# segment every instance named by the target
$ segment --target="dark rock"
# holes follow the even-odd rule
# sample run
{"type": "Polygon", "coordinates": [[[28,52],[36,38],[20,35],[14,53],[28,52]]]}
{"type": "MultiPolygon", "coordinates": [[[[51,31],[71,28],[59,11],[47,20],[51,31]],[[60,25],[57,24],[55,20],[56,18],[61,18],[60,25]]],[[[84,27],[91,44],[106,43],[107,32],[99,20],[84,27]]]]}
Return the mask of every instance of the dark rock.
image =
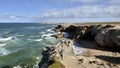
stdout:
{"type": "Polygon", "coordinates": [[[51,30],[58,32],[63,30],[64,28],[64,26],[63,25],[59,25],[57,26],[53,29],[51,30]]]}
{"type": "Polygon", "coordinates": [[[79,26],[71,25],[65,28],[64,29],[63,31],[67,33],[68,35],[69,33],[68,38],[75,39],[83,39],[86,29],[87,29],[86,26],[79,26]]]}
{"type": "Polygon", "coordinates": [[[52,35],[52,37],[59,38],[63,38],[65,36],[63,35],[65,34],[62,33],[58,34],[52,35]]]}
{"type": "Polygon", "coordinates": [[[110,29],[107,28],[105,29],[101,30],[103,31],[98,32],[96,36],[95,35],[95,39],[97,42],[98,43],[102,46],[106,46],[115,47],[120,47],[120,29],[118,28],[114,29],[116,28],[108,28],[110,29]]]}
{"type": "Polygon", "coordinates": [[[71,33],[76,31],[77,30],[77,26],[71,25],[67,27],[62,31],[66,32],[71,33]]]}
{"type": "Polygon", "coordinates": [[[52,60],[51,55],[56,52],[53,51],[55,50],[54,46],[47,46],[43,49],[42,54],[43,56],[41,62],[39,64],[39,68],[47,68],[47,67],[49,64],[50,62],[51,64],[52,60]]]}
{"type": "MultiPolygon", "coordinates": [[[[117,26],[111,26],[111,25],[90,25],[90,26],[83,26],[84,25],[76,26],[76,25],[70,25],[66,27],[66,26],[63,26],[63,25],[58,25],[57,27],[54,28],[54,31],[60,31],[61,33],[60,34],[52,35],[52,37],[56,37],[56,38],[63,38],[63,37],[70,38],[70,39],[74,39],[75,41],[79,41],[79,40],[87,40],[87,41],[93,41],[93,42],[97,42],[99,46],[100,45],[100,46],[108,46],[111,47],[110,49],[112,49],[112,47],[116,47],[117,49],[114,50],[117,50],[118,49],[119,50],[120,47],[120,27],[119,26],[117,27],[117,26]]],[[[61,61],[64,58],[65,50],[66,48],[68,48],[68,46],[64,49],[63,47],[65,47],[65,46],[70,44],[70,41],[66,41],[66,40],[64,40],[60,43],[60,46],[46,46],[43,50],[42,55],[43,55],[43,57],[40,63],[39,63],[39,68],[47,68],[48,65],[54,63],[53,57],[55,57],[55,56],[58,57],[59,59],[61,58],[61,61]],[[63,51],[62,49],[64,49],[63,51]]],[[[103,63],[100,63],[98,61],[90,61],[88,62],[89,64],[96,64],[101,66],[105,65],[103,63]]],[[[80,59],[78,60],[80,64],[83,63],[83,59],[80,59]]],[[[66,51],[67,52],[67,51],[66,51]]],[[[109,66],[110,66],[110,65],[109,66]]],[[[112,66],[112,65],[111,65],[112,66]]]]}
{"type": "Polygon", "coordinates": [[[83,63],[83,59],[78,59],[79,63],[79,64],[83,63]]]}

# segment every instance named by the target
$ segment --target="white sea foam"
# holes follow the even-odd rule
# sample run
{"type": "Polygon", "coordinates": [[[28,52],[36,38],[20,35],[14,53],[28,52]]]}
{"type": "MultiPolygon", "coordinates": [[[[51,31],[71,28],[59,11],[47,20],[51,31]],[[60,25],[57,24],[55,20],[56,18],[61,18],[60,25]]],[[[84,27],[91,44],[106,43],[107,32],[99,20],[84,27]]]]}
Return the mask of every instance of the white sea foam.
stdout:
{"type": "Polygon", "coordinates": [[[6,55],[10,53],[9,51],[2,47],[0,47],[0,56],[2,56],[6,55]]]}
{"type": "Polygon", "coordinates": [[[36,27],[24,27],[30,29],[31,29],[36,27]]]}
{"type": "Polygon", "coordinates": [[[55,32],[51,29],[47,29],[46,31],[51,32],[55,32]]]}
{"type": "Polygon", "coordinates": [[[81,48],[79,43],[75,42],[73,42],[73,50],[75,55],[79,55],[85,52],[84,51],[82,48],[81,48]]]}
{"type": "Polygon", "coordinates": [[[39,28],[37,29],[41,28],[45,28],[43,26],[39,27],[35,27],[33,26],[31,27],[25,27],[25,28],[30,29],[39,28]]]}
{"type": "Polygon", "coordinates": [[[3,32],[6,34],[10,33],[10,31],[5,31],[7,32],[3,32]]]}
{"type": "Polygon", "coordinates": [[[38,33],[40,34],[45,34],[45,32],[43,31],[41,32],[38,33]]]}
{"type": "Polygon", "coordinates": [[[42,39],[36,39],[33,41],[42,41],[42,39]]]}
{"type": "Polygon", "coordinates": [[[79,55],[83,53],[84,51],[83,52],[82,48],[74,46],[73,47],[74,53],[75,55],[79,55]]]}
{"type": "Polygon", "coordinates": [[[23,35],[16,35],[19,36],[25,36],[23,35]]]}
{"type": "Polygon", "coordinates": [[[37,60],[41,59],[39,58],[41,57],[36,57],[37,60]]]}
{"type": "Polygon", "coordinates": [[[0,38],[0,41],[3,42],[8,41],[12,39],[12,37],[7,37],[9,38],[0,38]]]}
{"type": "Polygon", "coordinates": [[[19,65],[14,67],[12,68],[23,68],[19,65]]]}
{"type": "Polygon", "coordinates": [[[5,46],[7,44],[3,43],[5,44],[0,44],[0,46],[5,46]]]}
{"type": "Polygon", "coordinates": [[[54,34],[49,33],[48,34],[44,34],[43,33],[42,38],[47,37],[52,37],[50,36],[54,34]]]}

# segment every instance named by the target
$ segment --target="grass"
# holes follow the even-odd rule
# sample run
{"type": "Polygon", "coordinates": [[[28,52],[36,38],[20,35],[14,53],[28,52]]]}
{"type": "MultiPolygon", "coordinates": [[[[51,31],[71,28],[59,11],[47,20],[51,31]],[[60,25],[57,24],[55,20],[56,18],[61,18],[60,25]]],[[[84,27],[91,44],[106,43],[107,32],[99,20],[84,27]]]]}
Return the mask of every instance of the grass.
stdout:
{"type": "Polygon", "coordinates": [[[57,58],[54,58],[54,63],[52,63],[52,64],[47,67],[49,68],[64,68],[66,67],[62,64],[61,63],[57,58]]]}

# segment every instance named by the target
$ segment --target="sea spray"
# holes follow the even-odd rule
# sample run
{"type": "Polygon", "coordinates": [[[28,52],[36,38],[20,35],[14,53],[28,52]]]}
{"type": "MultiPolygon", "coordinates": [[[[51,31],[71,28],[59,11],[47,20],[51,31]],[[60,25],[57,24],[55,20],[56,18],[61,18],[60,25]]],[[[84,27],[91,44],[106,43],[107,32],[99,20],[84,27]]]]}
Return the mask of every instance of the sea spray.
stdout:
{"type": "Polygon", "coordinates": [[[0,56],[1,56],[7,55],[11,52],[6,49],[2,47],[0,47],[0,56]]]}
{"type": "Polygon", "coordinates": [[[73,49],[74,53],[76,56],[79,55],[83,54],[85,51],[81,46],[82,44],[79,43],[75,41],[71,44],[73,45],[73,49]]]}
{"type": "Polygon", "coordinates": [[[14,38],[10,37],[7,37],[9,38],[0,38],[0,42],[3,42],[8,41],[14,38]]]}
{"type": "Polygon", "coordinates": [[[18,24],[14,23],[10,24],[9,23],[3,24],[1,22],[0,27],[0,68],[5,67],[18,68],[30,67],[31,68],[37,68],[38,62],[40,62],[42,49],[46,46],[48,45],[52,45],[57,44],[60,40],[61,39],[56,39],[50,36],[54,34],[54,32],[49,28],[53,28],[53,25],[49,25],[33,23],[24,23],[18,24]]]}

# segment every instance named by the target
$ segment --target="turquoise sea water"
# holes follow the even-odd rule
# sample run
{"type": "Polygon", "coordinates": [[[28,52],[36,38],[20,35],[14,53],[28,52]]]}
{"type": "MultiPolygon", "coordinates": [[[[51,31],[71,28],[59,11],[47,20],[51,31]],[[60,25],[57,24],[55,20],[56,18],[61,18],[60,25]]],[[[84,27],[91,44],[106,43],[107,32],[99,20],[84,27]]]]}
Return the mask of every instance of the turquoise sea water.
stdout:
{"type": "Polygon", "coordinates": [[[56,39],[52,37],[49,36],[54,33],[54,32],[50,30],[50,29],[54,27],[56,25],[50,25],[34,23],[15,23],[9,24],[11,23],[5,23],[7,24],[0,23],[0,68],[38,68],[38,63],[39,63],[42,56],[41,54],[43,47],[47,46],[45,45],[51,45],[56,44],[61,40],[56,39]]]}

